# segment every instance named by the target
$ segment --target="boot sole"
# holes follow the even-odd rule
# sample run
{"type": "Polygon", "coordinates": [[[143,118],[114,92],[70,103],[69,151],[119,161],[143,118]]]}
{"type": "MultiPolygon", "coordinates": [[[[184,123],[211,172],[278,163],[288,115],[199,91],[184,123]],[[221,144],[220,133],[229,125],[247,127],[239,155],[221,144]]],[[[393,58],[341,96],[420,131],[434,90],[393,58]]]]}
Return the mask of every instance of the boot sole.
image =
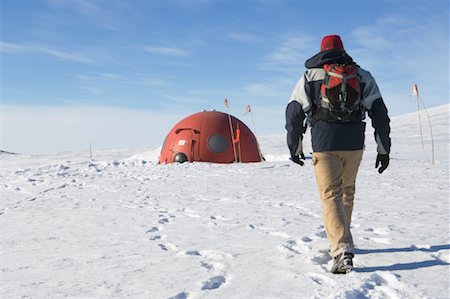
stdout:
{"type": "Polygon", "coordinates": [[[340,270],[335,270],[335,271],[331,273],[335,274],[347,274],[351,272],[352,272],[353,268],[352,266],[348,265],[349,266],[344,266],[339,269],[340,270]]]}

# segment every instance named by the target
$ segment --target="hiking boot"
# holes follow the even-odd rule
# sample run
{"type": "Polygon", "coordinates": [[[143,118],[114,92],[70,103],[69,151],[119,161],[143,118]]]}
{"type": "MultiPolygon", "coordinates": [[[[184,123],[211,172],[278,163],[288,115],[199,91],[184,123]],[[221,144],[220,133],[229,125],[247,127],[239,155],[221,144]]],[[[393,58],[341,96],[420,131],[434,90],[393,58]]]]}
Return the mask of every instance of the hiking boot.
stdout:
{"type": "Polygon", "coordinates": [[[342,253],[335,257],[334,260],[333,267],[332,265],[331,272],[334,274],[345,274],[351,272],[353,269],[353,263],[352,258],[354,257],[353,253],[342,253]]]}

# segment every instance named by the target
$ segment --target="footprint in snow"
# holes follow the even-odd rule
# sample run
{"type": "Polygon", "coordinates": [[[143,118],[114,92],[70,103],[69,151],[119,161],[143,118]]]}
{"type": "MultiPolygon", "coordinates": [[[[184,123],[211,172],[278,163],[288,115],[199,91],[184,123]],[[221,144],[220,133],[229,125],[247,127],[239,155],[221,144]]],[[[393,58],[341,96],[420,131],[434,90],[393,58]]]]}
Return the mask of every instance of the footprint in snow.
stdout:
{"type": "Polygon", "coordinates": [[[302,244],[299,246],[295,240],[290,239],[285,243],[281,245],[277,246],[278,250],[286,254],[285,258],[289,259],[295,257],[293,256],[303,254],[309,252],[309,248],[308,248],[302,244]]]}
{"type": "Polygon", "coordinates": [[[186,250],[185,255],[192,256],[201,256],[200,252],[196,250],[189,250],[191,251],[187,251],[186,250]]]}
{"type": "Polygon", "coordinates": [[[187,299],[189,295],[187,292],[182,292],[174,296],[167,298],[170,299],[187,299]]]}
{"type": "Polygon", "coordinates": [[[215,261],[210,261],[204,262],[206,261],[201,261],[200,266],[204,268],[209,272],[217,274],[222,274],[226,272],[227,267],[224,263],[215,261]]]}
{"type": "Polygon", "coordinates": [[[168,249],[166,245],[162,244],[158,244],[158,245],[162,250],[167,251],[168,251],[168,249]]]}
{"type": "Polygon", "coordinates": [[[163,214],[159,214],[159,218],[160,218],[158,221],[159,224],[167,224],[171,222],[173,221],[171,220],[177,217],[174,215],[168,214],[168,212],[162,211],[159,212],[163,214]]]}
{"type": "Polygon", "coordinates": [[[154,227],[150,228],[150,229],[145,232],[147,233],[151,233],[160,231],[159,230],[159,228],[157,227],[154,227]]]}
{"type": "Polygon", "coordinates": [[[166,244],[161,243],[157,245],[163,250],[166,251],[173,250],[171,251],[176,251],[176,252],[178,251],[178,247],[175,245],[171,243],[164,243],[166,244]]]}
{"type": "Polygon", "coordinates": [[[336,281],[332,279],[327,276],[315,273],[308,273],[308,277],[314,282],[322,286],[327,285],[334,286],[336,285],[336,281]]]}
{"type": "Polygon", "coordinates": [[[204,282],[202,287],[201,290],[211,290],[216,289],[222,286],[226,281],[225,277],[220,275],[221,276],[216,276],[209,279],[208,281],[204,282]]]}
{"type": "Polygon", "coordinates": [[[159,232],[159,231],[158,227],[153,227],[146,231],[146,234],[152,234],[149,238],[149,240],[153,241],[155,240],[159,240],[163,237],[160,235],[153,235],[153,233],[155,233],[159,232]]]}
{"type": "Polygon", "coordinates": [[[370,227],[363,230],[366,232],[373,233],[377,235],[386,235],[390,234],[391,230],[392,229],[386,228],[372,228],[370,227]]]}
{"type": "Polygon", "coordinates": [[[389,272],[373,273],[368,279],[361,281],[361,285],[357,286],[353,289],[347,290],[349,289],[343,290],[343,294],[336,294],[336,297],[353,298],[421,298],[425,297],[423,293],[414,287],[405,283],[400,280],[400,276],[389,272]]]}
{"type": "MultiPolygon", "coordinates": [[[[205,282],[203,282],[202,290],[209,290],[218,288],[225,282],[226,272],[229,266],[229,261],[234,258],[233,255],[228,254],[224,252],[213,250],[202,250],[198,252],[202,258],[200,262],[200,266],[206,269],[210,274],[214,275],[212,278],[205,282]]],[[[196,254],[198,251],[192,251],[196,254]]]]}
{"type": "Polygon", "coordinates": [[[199,253],[204,259],[201,263],[201,266],[209,271],[212,271],[218,274],[222,274],[228,268],[229,260],[233,259],[233,255],[225,253],[225,252],[213,250],[200,250],[199,253]]]}
{"type": "Polygon", "coordinates": [[[167,218],[162,218],[157,222],[160,224],[164,224],[169,223],[169,219],[167,218]]]}
{"type": "Polygon", "coordinates": [[[292,252],[297,253],[295,254],[299,254],[301,253],[298,246],[295,240],[289,240],[282,246],[292,252]]]}
{"type": "Polygon", "coordinates": [[[391,239],[387,237],[391,232],[391,228],[375,228],[369,227],[364,229],[364,232],[368,233],[364,239],[373,241],[374,242],[380,244],[391,244],[391,239]]]}
{"type": "Polygon", "coordinates": [[[316,231],[315,236],[316,236],[322,239],[323,239],[327,238],[326,231],[324,230],[322,230],[317,232],[316,231]]]}
{"type": "Polygon", "coordinates": [[[201,267],[202,267],[208,270],[209,271],[214,270],[214,269],[213,265],[207,263],[202,261],[201,263],[201,267]]]}
{"type": "Polygon", "coordinates": [[[312,239],[306,236],[305,236],[300,239],[304,242],[311,242],[312,240],[312,239]]]}

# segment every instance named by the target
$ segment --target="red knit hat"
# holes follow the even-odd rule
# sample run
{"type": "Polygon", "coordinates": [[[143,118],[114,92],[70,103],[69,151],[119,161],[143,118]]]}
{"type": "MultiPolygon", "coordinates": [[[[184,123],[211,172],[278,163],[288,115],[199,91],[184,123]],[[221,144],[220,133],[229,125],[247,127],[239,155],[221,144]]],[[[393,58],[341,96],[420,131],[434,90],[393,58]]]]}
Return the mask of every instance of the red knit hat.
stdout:
{"type": "Polygon", "coordinates": [[[323,38],[321,44],[320,51],[323,51],[333,49],[344,49],[343,44],[339,35],[329,35],[324,37],[323,38]]]}

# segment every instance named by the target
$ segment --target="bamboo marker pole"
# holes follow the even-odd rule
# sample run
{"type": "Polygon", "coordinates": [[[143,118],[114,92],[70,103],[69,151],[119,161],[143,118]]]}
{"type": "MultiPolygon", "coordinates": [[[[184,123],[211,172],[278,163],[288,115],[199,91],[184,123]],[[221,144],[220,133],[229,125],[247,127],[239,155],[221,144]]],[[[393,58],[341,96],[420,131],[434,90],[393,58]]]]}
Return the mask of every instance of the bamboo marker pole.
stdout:
{"type": "Polygon", "coordinates": [[[264,158],[260,149],[260,147],[257,135],[256,128],[252,112],[251,108],[249,104],[247,104],[246,109],[246,113],[249,113],[251,117],[253,128],[253,129],[255,136],[257,145],[258,153],[260,157],[261,161],[264,161],[264,158]]]}
{"type": "MultiPolygon", "coordinates": [[[[416,95],[418,108],[419,118],[419,125],[420,123],[420,112],[419,100],[422,105],[422,106],[425,111],[427,118],[429,126],[430,132],[431,141],[432,153],[432,165],[436,164],[435,163],[435,155],[434,140],[431,121],[427,110],[420,95],[417,84],[413,84],[413,94],[416,95]]],[[[422,145],[424,149],[424,144],[422,136],[422,128],[420,127],[421,136],[422,140],[422,145]]]]}
{"type": "Polygon", "coordinates": [[[225,107],[227,108],[229,124],[230,128],[231,138],[231,143],[233,147],[234,159],[235,164],[237,161],[237,157],[236,148],[234,142],[234,135],[232,123],[229,107],[227,98],[225,98],[224,103],[225,107]]]}
{"type": "Polygon", "coordinates": [[[237,153],[238,158],[238,162],[242,162],[241,146],[240,137],[240,132],[239,123],[237,123],[236,138],[237,139],[233,141],[237,144],[237,148],[238,154],[237,153]]]}
{"type": "Polygon", "coordinates": [[[435,154],[434,141],[432,129],[431,121],[428,113],[425,107],[421,98],[420,97],[420,102],[421,100],[422,104],[424,107],[427,117],[430,130],[431,141],[432,149],[432,165],[436,164],[435,163],[435,154]]]}
{"type": "Polygon", "coordinates": [[[422,147],[425,152],[425,148],[423,138],[423,134],[421,120],[420,110],[419,97],[419,93],[418,89],[417,84],[414,84],[413,87],[413,94],[416,95],[417,105],[417,109],[419,124],[420,134],[422,147]]]}

